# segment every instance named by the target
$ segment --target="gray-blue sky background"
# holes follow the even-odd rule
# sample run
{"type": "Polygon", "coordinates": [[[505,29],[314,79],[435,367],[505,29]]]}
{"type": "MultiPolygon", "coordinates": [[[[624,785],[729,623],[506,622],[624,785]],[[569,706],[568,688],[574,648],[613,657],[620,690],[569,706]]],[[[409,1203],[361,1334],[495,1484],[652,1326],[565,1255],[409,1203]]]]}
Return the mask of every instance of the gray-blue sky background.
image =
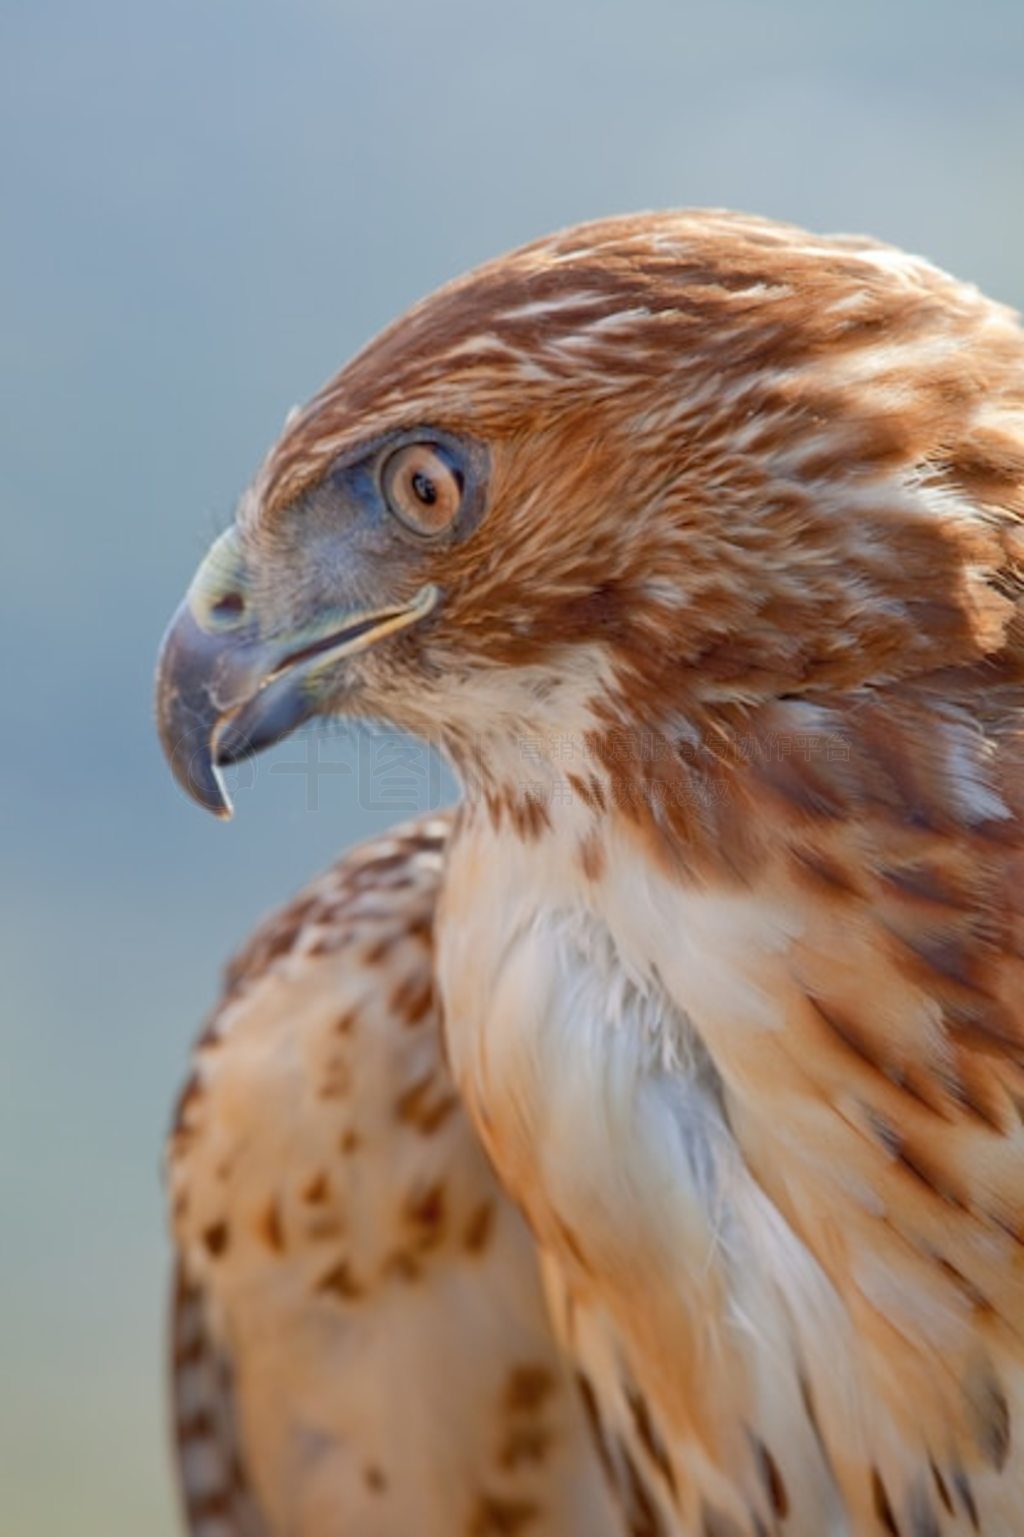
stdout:
{"type": "Polygon", "coordinates": [[[402,773],[377,786],[349,741],[333,736],[324,754],[347,771],[321,776],[316,812],[304,774],[273,772],[303,761],[306,745],[287,744],[238,795],[239,817],[225,828],[188,806],[169,780],[151,732],[151,668],[163,623],[284,415],[381,324],[437,282],[510,245],[576,219],[646,206],[719,203],[795,219],[817,228],[867,230],[923,252],[1011,303],[1024,303],[1024,9],[1019,0],[894,0],[841,5],[822,0],[522,0],[500,6],[480,0],[175,0],[159,7],[132,0],[5,0],[0,17],[0,454],[3,817],[0,1054],[0,1533],[28,1537],[168,1537],[175,1527],[164,1453],[162,1361],[163,1231],[158,1152],[189,1039],[212,997],[218,964],[255,919],[355,837],[402,814],[402,773]]]}

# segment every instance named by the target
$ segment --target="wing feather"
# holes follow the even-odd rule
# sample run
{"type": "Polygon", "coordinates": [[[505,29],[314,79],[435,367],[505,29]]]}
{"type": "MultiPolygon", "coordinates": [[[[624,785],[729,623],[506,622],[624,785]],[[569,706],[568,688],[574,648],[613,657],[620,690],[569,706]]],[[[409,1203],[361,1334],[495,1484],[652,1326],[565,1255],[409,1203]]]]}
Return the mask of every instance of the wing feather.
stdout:
{"type": "Polygon", "coordinates": [[[193,1537],[451,1537],[458,1532],[483,1537],[609,1537],[616,1528],[571,1374],[564,1368],[548,1325],[531,1237],[497,1183],[456,1096],[444,1056],[433,984],[432,923],[449,823],[433,818],[353,852],[259,931],[229,971],[225,996],[200,1042],[169,1146],[169,1178],[180,1281],[176,1299],[176,1393],[179,1470],[193,1537]],[[194,1414],[186,1402],[197,1381],[205,1390],[194,1414]]]}
{"type": "Polygon", "coordinates": [[[189,1283],[179,1265],[175,1273],[171,1303],[171,1373],[174,1439],[179,1487],[185,1524],[191,1537],[268,1537],[267,1529],[254,1498],[247,1474],[229,1360],[212,1335],[203,1290],[189,1283]]]}

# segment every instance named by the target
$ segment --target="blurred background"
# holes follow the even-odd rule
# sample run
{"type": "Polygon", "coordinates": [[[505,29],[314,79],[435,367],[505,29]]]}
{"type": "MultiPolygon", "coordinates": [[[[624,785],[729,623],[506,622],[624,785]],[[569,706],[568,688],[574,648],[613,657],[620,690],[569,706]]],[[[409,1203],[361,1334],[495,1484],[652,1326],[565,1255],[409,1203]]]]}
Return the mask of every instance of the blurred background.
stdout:
{"type": "Polygon", "coordinates": [[[648,206],[721,203],[832,229],[872,232],[926,254],[1010,303],[1024,304],[1024,9],[1018,0],[860,0],[856,6],[817,0],[430,0],[175,0],[158,8],[127,0],[4,0],[0,16],[0,262],[3,736],[0,1070],[0,1533],[5,1537],[170,1537],[177,1525],[164,1445],[163,1322],[166,1253],[159,1169],[161,1142],[190,1039],[213,996],[220,964],[257,918],[356,837],[451,793],[442,772],[392,739],[336,733],[289,742],[235,785],[237,820],[223,827],[188,805],[169,779],[153,736],[149,690],[161,627],[285,414],[383,323],[436,283],[509,246],[575,220],[648,206]]]}

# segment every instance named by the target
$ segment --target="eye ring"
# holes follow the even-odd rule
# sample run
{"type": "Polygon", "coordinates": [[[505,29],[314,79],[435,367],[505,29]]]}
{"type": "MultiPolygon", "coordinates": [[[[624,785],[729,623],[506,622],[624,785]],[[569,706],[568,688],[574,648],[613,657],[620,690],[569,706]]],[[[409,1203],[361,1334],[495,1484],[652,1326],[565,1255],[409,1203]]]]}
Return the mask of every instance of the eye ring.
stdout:
{"type": "Polygon", "coordinates": [[[404,526],[422,537],[433,537],[445,532],[452,526],[463,504],[464,477],[444,447],[433,441],[424,440],[403,445],[392,452],[383,462],[380,473],[381,490],[388,508],[404,526]]]}

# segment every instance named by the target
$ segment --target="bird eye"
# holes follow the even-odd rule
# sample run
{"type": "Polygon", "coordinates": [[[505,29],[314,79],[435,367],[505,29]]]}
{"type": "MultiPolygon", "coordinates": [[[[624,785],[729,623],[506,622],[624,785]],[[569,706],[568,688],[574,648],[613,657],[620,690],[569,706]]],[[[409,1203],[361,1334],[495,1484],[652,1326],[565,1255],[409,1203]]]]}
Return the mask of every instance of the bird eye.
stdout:
{"type": "Polygon", "coordinates": [[[463,477],[442,448],[433,443],[421,442],[400,447],[386,459],[381,472],[381,487],[389,509],[409,528],[418,534],[430,536],[443,532],[450,527],[461,507],[464,487],[463,477]]]}

